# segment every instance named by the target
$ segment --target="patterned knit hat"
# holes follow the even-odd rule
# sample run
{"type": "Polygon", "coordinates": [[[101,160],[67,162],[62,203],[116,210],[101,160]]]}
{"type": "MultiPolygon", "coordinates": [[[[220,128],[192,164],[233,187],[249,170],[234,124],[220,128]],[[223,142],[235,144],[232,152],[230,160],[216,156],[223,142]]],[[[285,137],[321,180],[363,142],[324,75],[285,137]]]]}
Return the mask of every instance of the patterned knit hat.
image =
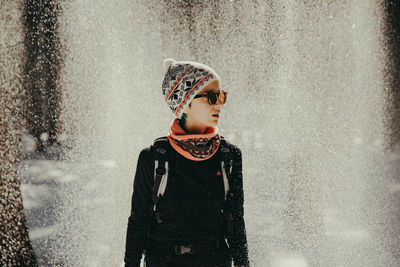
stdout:
{"type": "Polygon", "coordinates": [[[165,76],[162,85],[162,92],[168,105],[177,117],[181,119],[184,110],[198,93],[206,86],[216,79],[220,85],[220,78],[214,70],[204,64],[188,61],[176,61],[170,58],[164,60],[164,70],[165,76]]]}

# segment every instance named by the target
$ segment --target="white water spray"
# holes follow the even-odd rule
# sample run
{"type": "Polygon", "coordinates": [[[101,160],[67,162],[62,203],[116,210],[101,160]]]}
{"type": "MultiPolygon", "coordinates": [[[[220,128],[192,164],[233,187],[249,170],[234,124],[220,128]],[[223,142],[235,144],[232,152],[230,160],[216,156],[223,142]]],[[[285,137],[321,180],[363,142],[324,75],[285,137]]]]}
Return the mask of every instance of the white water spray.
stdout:
{"type": "Polygon", "coordinates": [[[123,260],[126,226],[129,213],[134,171],[139,150],[150,145],[153,139],[166,134],[173,115],[163,102],[161,92],[162,60],[167,57],[183,60],[200,61],[213,67],[222,78],[223,89],[229,92],[229,102],[223,109],[219,127],[221,134],[242,148],[245,185],[245,213],[252,266],[288,266],[296,261],[284,256],[296,252],[298,266],[396,266],[395,260],[387,249],[388,241],[382,233],[388,211],[384,209],[384,202],[389,196],[383,159],[384,129],[383,60],[381,7],[374,1],[348,1],[306,4],[301,1],[244,2],[226,1],[194,4],[189,13],[183,13],[182,1],[150,1],[146,4],[140,1],[75,1],[65,4],[61,27],[66,56],[62,85],[64,93],[62,118],[67,127],[65,134],[72,147],[69,157],[69,172],[77,178],[66,186],[62,196],[64,204],[60,211],[60,221],[64,223],[64,238],[60,242],[62,254],[69,266],[119,266],[123,260]]]}

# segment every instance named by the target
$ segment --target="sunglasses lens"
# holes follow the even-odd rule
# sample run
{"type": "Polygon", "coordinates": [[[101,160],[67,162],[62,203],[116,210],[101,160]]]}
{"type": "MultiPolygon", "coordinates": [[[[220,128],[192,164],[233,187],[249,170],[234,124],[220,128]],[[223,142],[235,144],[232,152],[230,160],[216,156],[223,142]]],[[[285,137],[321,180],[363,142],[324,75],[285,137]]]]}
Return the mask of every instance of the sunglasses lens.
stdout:
{"type": "Polygon", "coordinates": [[[218,97],[216,93],[210,93],[209,96],[209,102],[211,105],[215,105],[217,102],[217,97],[218,97]]]}
{"type": "Polygon", "coordinates": [[[226,95],[225,91],[221,91],[220,94],[220,99],[223,105],[224,103],[225,105],[226,99],[226,95]]]}

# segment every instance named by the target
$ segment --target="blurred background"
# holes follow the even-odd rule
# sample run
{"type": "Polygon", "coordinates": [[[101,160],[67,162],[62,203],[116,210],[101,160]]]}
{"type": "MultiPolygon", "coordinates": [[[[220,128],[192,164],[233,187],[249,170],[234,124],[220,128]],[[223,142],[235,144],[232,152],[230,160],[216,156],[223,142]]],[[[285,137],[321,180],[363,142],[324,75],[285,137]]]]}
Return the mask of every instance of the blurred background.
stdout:
{"type": "Polygon", "coordinates": [[[167,135],[173,114],[164,102],[161,91],[163,59],[199,61],[212,67],[222,79],[222,89],[229,92],[228,102],[221,111],[219,132],[242,150],[245,199],[245,218],[252,266],[289,267],[333,266],[400,266],[400,23],[400,5],[395,1],[372,0],[308,1],[165,0],[159,1],[47,0],[0,0],[0,223],[0,266],[122,266],[134,175],[140,150],[151,145],[154,138],[167,135]]]}

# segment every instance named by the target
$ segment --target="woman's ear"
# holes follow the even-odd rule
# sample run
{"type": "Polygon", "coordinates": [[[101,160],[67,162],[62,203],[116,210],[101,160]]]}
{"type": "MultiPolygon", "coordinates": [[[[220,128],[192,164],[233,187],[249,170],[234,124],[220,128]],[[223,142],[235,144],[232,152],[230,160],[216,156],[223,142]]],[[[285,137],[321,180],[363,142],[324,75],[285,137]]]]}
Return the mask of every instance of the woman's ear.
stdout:
{"type": "Polygon", "coordinates": [[[188,115],[189,112],[191,108],[191,101],[188,106],[185,107],[182,113],[185,113],[183,114],[188,115]]]}

